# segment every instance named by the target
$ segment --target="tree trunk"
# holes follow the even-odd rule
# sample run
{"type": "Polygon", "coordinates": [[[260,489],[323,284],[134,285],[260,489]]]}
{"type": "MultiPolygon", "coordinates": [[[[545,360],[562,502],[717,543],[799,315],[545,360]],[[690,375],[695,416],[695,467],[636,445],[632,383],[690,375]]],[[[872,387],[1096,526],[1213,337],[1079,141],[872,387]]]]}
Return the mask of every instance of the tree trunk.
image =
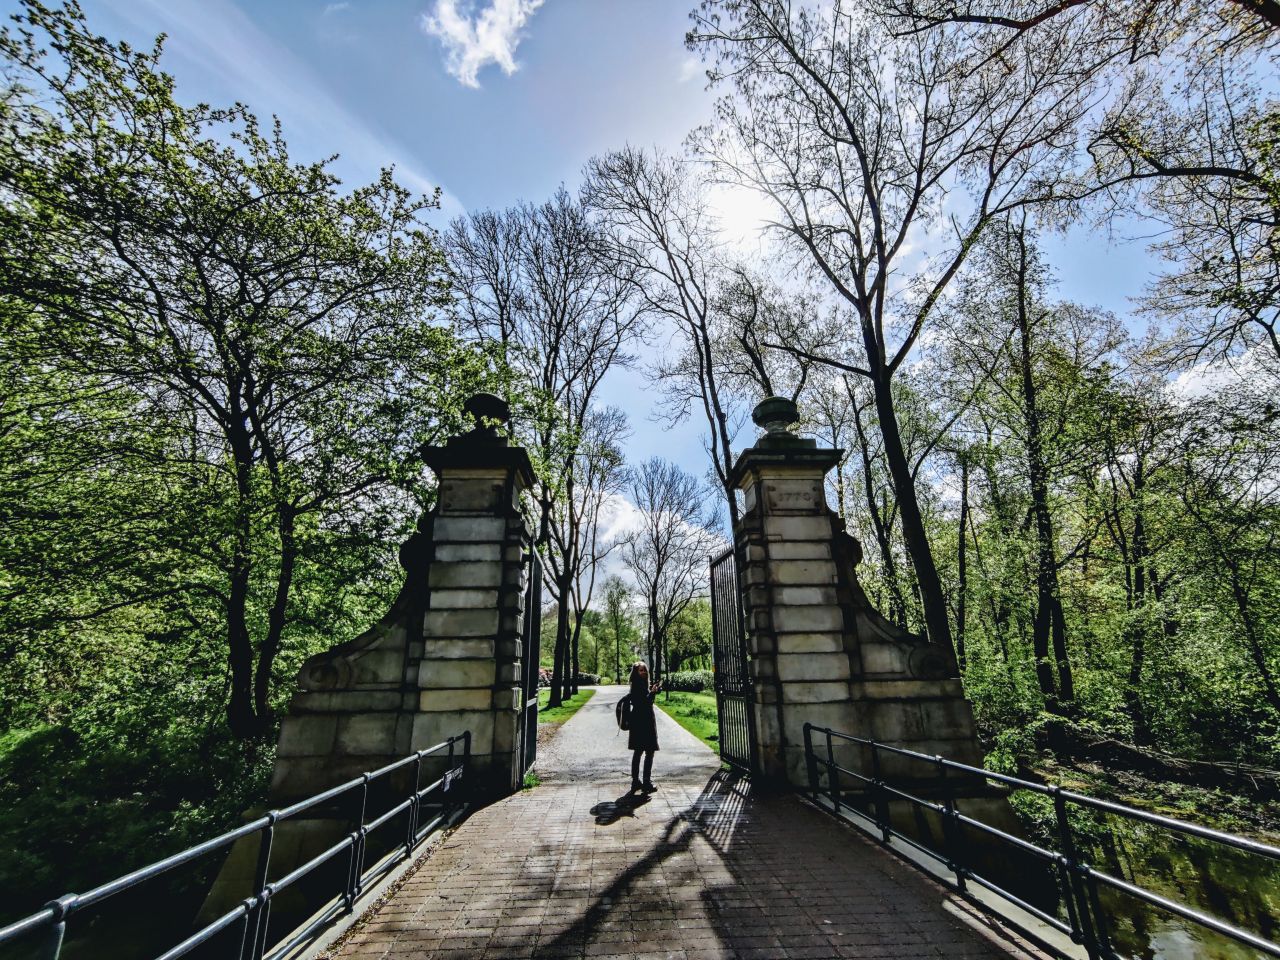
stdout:
{"type": "Polygon", "coordinates": [[[1249,598],[1241,580],[1238,564],[1228,560],[1232,592],[1245,634],[1251,657],[1262,681],[1266,699],[1273,710],[1280,714],[1280,693],[1268,664],[1258,633],[1257,626],[1249,606],[1249,598]]]}
{"type": "MultiPolygon", "coordinates": [[[[562,699],[568,700],[573,694],[572,658],[571,629],[568,608],[559,611],[557,630],[557,635],[562,667],[562,699]]],[[[565,598],[563,602],[566,606],[569,602],[567,591],[560,594],[565,598]]]]}
{"type": "Polygon", "coordinates": [[[915,571],[922,601],[926,631],[930,640],[942,650],[954,656],[949,614],[944,593],[928,540],[917,498],[911,469],[902,442],[891,392],[891,383],[887,372],[882,369],[872,381],[886,460],[893,483],[901,518],[903,538],[915,571]]]}
{"type": "MultiPolygon", "coordinates": [[[[906,608],[893,558],[889,529],[875,496],[870,448],[861,420],[861,410],[854,404],[854,424],[863,465],[864,493],[882,564],[883,578],[888,595],[888,602],[885,616],[900,627],[906,628],[906,608]]],[[[850,394],[851,404],[854,397],[850,394]]]]}
{"type": "Polygon", "coordinates": [[[1057,676],[1061,701],[1064,705],[1075,703],[1073,676],[1066,644],[1065,617],[1060,597],[1057,592],[1056,568],[1055,570],[1054,586],[1055,592],[1052,607],[1052,644],[1057,667],[1057,676]]]}
{"type": "Polygon", "coordinates": [[[575,616],[571,638],[571,652],[570,691],[572,695],[576,695],[579,691],[578,677],[580,672],[579,647],[581,619],[575,616]]]}
{"type": "MultiPolygon", "coordinates": [[[[1151,745],[1153,739],[1141,698],[1141,688],[1145,659],[1146,619],[1144,615],[1149,602],[1147,584],[1147,553],[1144,517],[1141,507],[1136,502],[1132,540],[1133,561],[1131,614],[1138,614],[1135,622],[1131,619],[1131,659],[1125,694],[1126,708],[1132,722],[1134,742],[1140,746],[1151,745]]],[[[1142,468],[1140,459],[1134,477],[1133,489],[1135,500],[1144,488],[1142,468]]]]}
{"type": "Polygon", "coordinates": [[[281,543],[280,563],[275,594],[268,616],[268,631],[262,645],[255,674],[255,703],[260,724],[264,729],[269,729],[273,721],[270,697],[273,665],[281,645],[286,619],[288,601],[297,558],[297,549],[294,507],[287,503],[280,506],[278,526],[281,543]]]}
{"type": "Polygon", "coordinates": [[[243,428],[244,418],[237,405],[233,411],[234,422],[227,434],[235,464],[237,495],[235,530],[226,606],[229,663],[231,674],[231,685],[227,708],[228,723],[234,737],[243,740],[257,739],[261,734],[262,728],[254,707],[253,648],[248,626],[247,608],[252,568],[251,547],[251,520],[253,452],[249,436],[243,428]]]}
{"type": "Polygon", "coordinates": [[[259,733],[253,698],[253,652],[246,621],[246,607],[250,572],[248,564],[239,561],[237,545],[237,558],[233,562],[227,599],[226,610],[231,680],[227,710],[228,725],[234,737],[241,740],[254,739],[259,733]]]}
{"type": "Polygon", "coordinates": [[[650,606],[650,656],[649,673],[651,682],[658,682],[663,668],[662,659],[662,645],[663,637],[660,631],[656,603],[650,606]]]}
{"type": "Polygon", "coordinates": [[[961,471],[961,502],[957,546],[957,578],[955,650],[958,669],[962,675],[966,667],[965,636],[966,629],[967,577],[967,533],[969,510],[969,468],[967,456],[962,455],[960,459],[961,471]]]}
{"type": "Polygon", "coordinates": [[[569,668],[568,659],[569,646],[568,627],[568,593],[563,584],[557,583],[558,588],[557,605],[557,621],[553,660],[553,671],[549,707],[559,706],[569,695],[566,674],[569,668]]]}
{"type": "Polygon", "coordinates": [[[1056,555],[1048,496],[1048,481],[1043,449],[1043,441],[1037,389],[1033,375],[1031,333],[1026,299],[1025,251],[1018,236],[1023,255],[1018,268],[1018,306],[1016,320],[1020,341],[1020,367],[1026,437],[1025,443],[1037,549],[1036,562],[1037,602],[1032,641],[1039,687],[1049,711],[1060,713],[1074,700],[1073,680],[1066,647],[1065,628],[1059,596],[1056,555]],[[1052,660],[1049,649],[1051,637],[1053,645],[1052,660]]]}

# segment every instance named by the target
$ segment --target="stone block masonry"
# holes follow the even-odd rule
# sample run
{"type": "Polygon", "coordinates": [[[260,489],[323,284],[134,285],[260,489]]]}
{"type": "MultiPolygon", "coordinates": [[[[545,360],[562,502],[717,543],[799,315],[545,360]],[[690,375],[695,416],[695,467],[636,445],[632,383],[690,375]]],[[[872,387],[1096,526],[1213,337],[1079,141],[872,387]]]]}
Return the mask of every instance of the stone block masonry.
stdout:
{"type": "MultiPolygon", "coordinates": [[[[862,549],[825,501],[825,474],[839,462],[843,454],[788,432],[797,415],[791,402],[773,397],[757,407],[756,421],[768,432],[739,458],[733,476],[744,497],[744,512],[736,536],[761,765],[764,776],[803,787],[808,782],[802,748],[805,722],[911,749],[940,753],[961,762],[981,764],[970,705],[964,699],[952,652],[895,626],[873,609],[855,576],[862,549]]],[[[841,746],[839,759],[855,770],[862,766],[853,747],[841,746]]]]}
{"type": "Polygon", "coordinates": [[[401,552],[407,578],[401,593],[383,620],[357,638],[313,658],[305,664],[281,732],[281,749],[272,780],[272,802],[284,803],[308,796],[342,779],[405,756],[465,730],[472,732],[471,788],[486,796],[499,796],[517,788],[523,771],[517,769],[521,632],[531,534],[520,510],[520,496],[532,480],[527,456],[488,428],[481,427],[423,454],[438,477],[437,503],[401,552]]]}
{"type": "MultiPolygon", "coordinates": [[[[523,698],[521,660],[523,619],[532,537],[521,508],[521,496],[533,480],[528,456],[482,421],[504,406],[494,397],[470,404],[478,422],[474,430],[422,453],[438,480],[437,501],[399,552],[406,576],[401,591],[385,615],[364,633],[305,662],[281,729],[269,797],[270,807],[280,808],[470,730],[471,754],[464,786],[478,801],[503,796],[518,788],[524,773],[520,747],[523,698]]],[[[270,875],[279,876],[315,855],[352,827],[330,810],[315,820],[285,821],[277,831],[270,875]]],[[[211,915],[244,897],[257,857],[255,840],[236,846],[218,878],[204,912],[211,915]]],[[[408,794],[408,772],[369,803],[387,808],[408,794]]],[[[424,760],[420,783],[424,786],[441,776],[446,758],[424,760]]]]}

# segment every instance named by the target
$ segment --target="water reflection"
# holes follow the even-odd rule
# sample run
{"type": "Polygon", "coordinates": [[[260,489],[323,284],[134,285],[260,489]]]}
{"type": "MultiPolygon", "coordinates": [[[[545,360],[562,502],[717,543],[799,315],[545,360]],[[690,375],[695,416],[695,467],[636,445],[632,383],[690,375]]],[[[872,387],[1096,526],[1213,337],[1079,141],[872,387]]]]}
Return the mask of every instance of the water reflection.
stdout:
{"type": "MultiPolygon", "coordinates": [[[[1085,826],[1085,835],[1077,837],[1082,853],[1096,869],[1220,919],[1274,942],[1280,929],[1280,863],[1208,841],[1101,814],[1085,826]]],[[[1142,902],[1125,893],[1102,886],[1099,895],[1108,926],[1106,931],[1117,954],[1147,960],[1244,960],[1265,955],[1256,950],[1142,902]]]]}

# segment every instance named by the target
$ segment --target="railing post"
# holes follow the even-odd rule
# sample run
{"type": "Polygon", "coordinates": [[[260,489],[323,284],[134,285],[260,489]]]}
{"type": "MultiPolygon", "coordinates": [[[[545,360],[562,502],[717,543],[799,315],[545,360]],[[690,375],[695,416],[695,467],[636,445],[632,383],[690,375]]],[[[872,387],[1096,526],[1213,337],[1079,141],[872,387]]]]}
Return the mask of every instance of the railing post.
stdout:
{"type": "Polygon", "coordinates": [[[66,927],[66,916],[69,910],[78,898],[77,894],[69,894],[49,903],[48,907],[55,911],[54,923],[49,930],[40,955],[42,960],[58,960],[65,937],[66,927]]]}
{"type": "Polygon", "coordinates": [[[1084,875],[1095,924],[1095,933],[1100,954],[1106,956],[1112,956],[1113,952],[1110,944],[1107,917],[1099,900],[1098,887],[1093,870],[1086,864],[1081,864],[1080,868],[1084,875]]]}
{"type": "Polygon", "coordinates": [[[266,826],[261,829],[257,846],[257,866],[253,871],[253,908],[244,925],[246,936],[241,944],[241,954],[247,956],[249,960],[258,960],[264,950],[266,938],[266,920],[270,907],[266,893],[266,880],[271,864],[271,842],[275,837],[275,824],[280,816],[278,810],[270,810],[266,816],[266,826]]]}
{"type": "Polygon", "coordinates": [[[370,777],[367,772],[362,774],[359,812],[351,838],[352,843],[347,884],[344,893],[346,912],[352,912],[360,892],[363,867],[363,850],[366,831],[365,824],[370,777]]]}
{"type": "Polygon", "coordinates": [[[260,832],[260,842],[253,886],[253,911],[246,928],[248,935],[248,960],[259,960],[265,951],[270,908],[269,896],[267,891],[270,861],[275,828],[279,818],[279,811],[271,810],[266,815],[268,822],[260,832]]]}
{"type": "Polygon", "coordinates": [[[947,778],[947,769],[942,757],[938,754],[934,759],[938,768],[939,784],[943,797],[942,829],[950,866],[955,876],[957,886],[962,892],[966,890],[966,865],[964,861],[962,828],[955,802],[953,781],[947,778]]]}
{"type": "Polygon", "coordinates": [[[816,763],[816,759],[813,752],[812,733],[812,724],[806,721],[803,727],[803,733],[806,767],[810,793],[811,797],[816,799],[819,785],[816,763]]]}
{"type": "Polygon", "coordinates": [[[831,728],[826,728],[826,746],[828,773],[828,779],[833,805],[833,813],[839,816],[840,808],[840,787],[839,772],[834,759],[832,733],[831,728]]]}
{"type": "Polygon", "coordinates": [[[1060,786],[1053,786],[1052,791],[1059,840],[1070,883],[1066,894],[1075,904],[1073,928],[1073,937],[1084,946],[1089,957],[1093,960],[1101,956],[1092,918],[1093,913],[1081,874],[1082,865],[1079,863],[1067,812],[1065,799],[1060,786]]]}
{"type": "Polygon", "coordinates": [[[413,767],[413,779],[410,790],[408,816],[408,827],[405,847],[406,857],[411,854],[417,839],[417,830],[419,818],[420,798],[418,794],[420,787],[422,754],[420,750],[415,756],[413,767]]]}
{"type": "Polygon", "coordinates": [[[890,813],[883,781],[879,753],[879,744],[872,739],[870,743],[873,779],[872,788],[875,811],[875,821],[881,830],[882,842],[886,843],[890,842],[891,828],[890,813]]]}

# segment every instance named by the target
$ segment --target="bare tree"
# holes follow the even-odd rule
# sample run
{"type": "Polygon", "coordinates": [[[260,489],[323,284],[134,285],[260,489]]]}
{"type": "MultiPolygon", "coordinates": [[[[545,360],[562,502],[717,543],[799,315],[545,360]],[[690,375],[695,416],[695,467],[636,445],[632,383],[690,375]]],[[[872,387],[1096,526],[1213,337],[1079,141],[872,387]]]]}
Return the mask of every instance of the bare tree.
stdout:
{"type": "Polygon", "coordinates": [[[632,591],[622,578],[614,574],[607,577],[603,585],[604,591],[604,605],[603,622],[612,635],[614,651],[614,681],[622,683],[622,647],[625,634],[628,644],[628,654],[630,655],[630,642],[634,629],[631,616],[632,591]]]}
{"type": "Polygon", "coordinates": [[[569,588],[572,622],[566,687],[576,694],[579,670],[579,643],[584,615],[590,607],[599,566],[618,545],[618,541],[607,536],[602,526],[602,512],[623,490],[625,483],[624,456],[621,447],[629,432],[626,416],[620,409],[610,408],[589,411],[583,423],[582,433],[575,446],[576,463],[573,468],[574,481],[572,495],[553,504],[551,530],[556,552],[571,555],[564,566],[578,571],[569,588]]]}
{"type": "Polygon", "coordinates": [[[787,340],[798,330],[813,327],[822,307],[808,289],[786,290],[756,268],[736,263],[727,269],[713,302],[716,338],[723,368],[722,378],[740,397],[761,398],[782,395],[796,401],[805,390],[814,364],[809,358],[788,353],[768,344],[787,340]]]}
{"type": "Polygon", "coordinates": [[[716,123],[695,136],[698,147],[722,179],[752,186],[773,201],[778,216],[773,224],[850,307],[858,325],[830,349],[793,343],[775,345],[869,380],[905,538],[919,583],[927,632],[946,649],[952,645],[947,605],[930,547],[894,403],[893,379],[915,347],[951,281],[982,231],[1002,212],[1053,197],[1059,168],[1073,146],[1072,134],[1088,103],[1089,86],[1068,81],[1070,51],[1047,32],[1020,50],[1027,60],[1015,73],[999,62],[978,63],[948,34],[929,31],[896,38],[872,8],[838,0],[825,12],[777,0],[706,0],[695,13],[688,44],[713,60],[712,83],[733,92],[718,102],[716,123]],[[909,251],[929,231],[930,258],[909,251]]]}
{"type": "Polygon", "coordinates": [[[695,406],[701,409],[708,427],[707,441],[714,472],[724,491],[732,522],[737,522],[738,509],[730,476],[733,464],[732,441],[743,420],[740,407],[724,377],[720,345],[714,329],[715,298],[727,272],[704,188],[682,160],[629,147],[592,159],[587,166],[585,196],[616,237],[615,256],[635,280],[641,295],[653,313],[675,325],[676,345],[656,370],[657,379],[666,387],[673,423],[683,420],[695,406]]]}
{"type": "Polygon", "coordinates": [[[808,396],[808,403],[801,409],[802,421],[817,433],[822,442],[842,451],[842,455],[828,479],[837,504],[837,514],[848,523],[849,518],[847,482],[847,465],[851,455],[854,411],[850,395],[839,376],[823,369],[808,396]]]}
{"type": "MultiPolygon", "coordinates": [[[[645,305],[634,296],[635,286],[625,269],[609,257],[604,237],[581,202],[562,188],[542,206],[525,204],[500,212],[482,212],[453,222],[446,243],[461,300],[462,322],[478,340],[492,346],[520,384],[532,384],[536,395],[531,406],[515,396],[516,426],[535,464],[538,542],[545,552],[547,585],[558,609],[551,705],[559,705],[572,677],[573,596],[588,558],[594,550],[579,539],[593,534],[594,524],[583,524],[584,509],[593,499],[578,471],[592,459],[580,456],[580,447],[594,412],[593,400],[608,369],[632,362],[628,350],[643,333],[645,305]]],[[[595,472],[589,482],[603,479],[595,472]]]]}
{"type": "Polygon", "coordinates": [[[706,559],[717,539],[715,511],[708,508],[707,493],[697,479],[671,463],[654,457],[633,471],[630,482],[631,499],[640,514],[640,524],[623,542],[623,561],[637,584],[647,612],[647,650],[652,675],[658,680],[665,669],[665,636],[674,619],[706,588],[706,559]]]}
{"type": "Polygon", "coordinates": [[[1214,60],[1274,49],[1280,37],[1280,4],[1273,0],[1172,0],[1157,5],[1141,0],[949,0],[890,0],[884,7],[899,20],[895,32],[914,33],[958,25],[985,33],[991,55],[1007,55],[1023,35],[1046,26],[1060,26],[1068,20],[1072,29],[1087,35],[1089,45],[1080,50],[1090,63],[1099,66],[1115,62],[1133,64],[1178,49],[1195,48],[1200,58],[1214,60]]]}
{"type": "Polygon", "coordinates": [[[1179,334],[1171,357],[1175,361],[1217,359],[1259,344],[1280,358],[1280,252],[1275,239],[1280,226],[1280,195],[1276,194],[1276,108],[1270,97],[1275,77],[1274,60],[1280,39],[1280,4],[1272,0],[1171,0],[1156,5],[1143,0],[1043,2],[1022,0],[890,0],[888,8],[898,33],[944,32],[967,46],[976,60],[1005,62],[1013,69],[1026,70],[1021,45],[1043,33],[1069,38],[1072,59],[1064,64],[1071,74],[1097,80],[1115,93],[1105,109],[1088,118],[1082,130],[1087,153],[1075,182],[1060,194],[1068,213],[1087,200],[1105,223],[1118,215],[1139,216],[1158,225],[1151,246],[1171,267],[1151,285],[1146,307],[1178,322],[1179,334]]]}

